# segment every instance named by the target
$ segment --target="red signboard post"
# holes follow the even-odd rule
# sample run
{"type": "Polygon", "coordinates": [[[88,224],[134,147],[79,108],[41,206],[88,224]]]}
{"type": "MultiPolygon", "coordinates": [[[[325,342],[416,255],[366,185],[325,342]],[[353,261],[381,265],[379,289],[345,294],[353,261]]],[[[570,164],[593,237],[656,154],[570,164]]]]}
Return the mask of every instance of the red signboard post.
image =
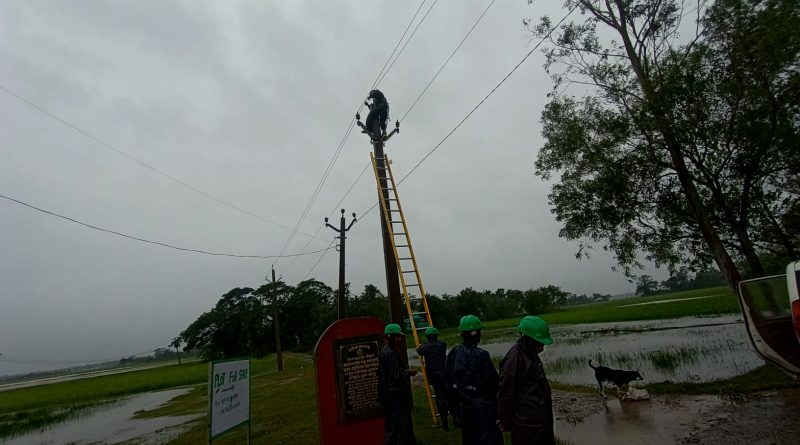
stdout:
{"type": "Polygon", "coordinates": [[[360,317],[339,320],[330,325],[319,339],[314,352],[320,445],[351,445],[355,443],[367,445],[383,445],[384,416],[378,397],[378,356],[383,344],[383,331],[385,323],[376,317],[360,317]]]}

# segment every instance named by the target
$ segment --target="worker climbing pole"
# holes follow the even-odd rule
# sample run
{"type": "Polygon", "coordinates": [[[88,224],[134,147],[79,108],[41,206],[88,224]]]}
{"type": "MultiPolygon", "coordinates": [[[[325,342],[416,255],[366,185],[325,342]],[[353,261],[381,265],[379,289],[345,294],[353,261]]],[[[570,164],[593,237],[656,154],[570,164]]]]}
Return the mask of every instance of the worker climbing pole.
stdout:
{"type": "MultiPolygon", "coordinates": [[[[390,317],[392,322],[402,326],[407,315],[416,347],[420,346],[420,331],[432,325],[426,294],[421,280],[409,233],[388,158],[384,150],[385,142],[399,132],[399,121],[390,133],[386,134],[389,106],[384,94],[378,90],[371,90],[366,104],[370,110],[366,120],[366,125],[360,121],[360,115],[356,115],[357,123],[370,138],[375,152],[371,155],[378,193],[387,283],[387,292],[390,304],[390,317]]],[[[438,423],[432,395],[425,370],[424,360],[420,356],[420,361],[426,394],[434,425],[438,423]]],[[[399,351],[402,360],[408,363],[407,351],[399,351]]]]}

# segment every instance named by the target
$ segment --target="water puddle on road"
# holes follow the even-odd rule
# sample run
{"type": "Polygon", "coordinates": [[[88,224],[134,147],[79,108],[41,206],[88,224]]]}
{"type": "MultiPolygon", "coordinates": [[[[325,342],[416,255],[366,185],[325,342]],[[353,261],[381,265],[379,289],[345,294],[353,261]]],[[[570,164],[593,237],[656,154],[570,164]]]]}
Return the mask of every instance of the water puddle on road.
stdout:
{"type": "Polygon", "coordinates": [[[620,402],[615,399],[604,402],[604,408],[599,412],[589,415],[577,422],[571,422],[561,419],[556,424],[556,435],[571,444],[616,445],[631,444],[668,445],[680,443],[698,428],[698,423],[702,418],[709,419],[708,413],[715,411],[724,404],[717,396],[692,396],[690,397],[676,397],[635,402],[620,402]]]}
{"type": "Polygon", "coordinates": [[[163,443],[183,432],[180,426],[196,418],[196,415],[134,419],[134,414],[139,411],[155,409],[172,399],[187,392],[186,388],[148,393],[127,398],[89,410],[83,415],[38,431],[11,438],[6,441],[0,440],[3,445],[46,445],[117,444],[135,439],[137,443],[148,444],[152,438],[154,443],[163,443]]]}
{"type": "MultiPolygon", "coordinates": [[[[600,364],[618,369],[639,370],[644,377],[644,384],[667,381],[678,382],[704,382],[735,377],[763,365],[763,361],[753,350],[739,314],[713,317],[694,317],[668,320],[568,325],[554,325],[551,332],[555,343],[547,348],[541,355],[548,377],[563,384],[596,385],[594,375],[587,362],[591,359],[595,365],[600,364]]],[[[513,341],[480,344],[494,357],[502,357],[512,345],[513,341]]]]}

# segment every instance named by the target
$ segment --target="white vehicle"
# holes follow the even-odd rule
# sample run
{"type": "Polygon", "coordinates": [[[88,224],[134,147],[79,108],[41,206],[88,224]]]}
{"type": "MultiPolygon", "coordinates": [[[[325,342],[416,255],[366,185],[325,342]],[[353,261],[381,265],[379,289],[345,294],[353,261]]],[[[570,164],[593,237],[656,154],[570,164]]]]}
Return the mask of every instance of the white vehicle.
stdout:
{"type": "Polygon", "coordinates": [[[738,286],[738,296],[748,333],[757,352],[767,361],[777,366],[796,377],[800,377],[800,286],[800,260],[789,264],[785,275],[778,275],[742,281],[738,286]]]}

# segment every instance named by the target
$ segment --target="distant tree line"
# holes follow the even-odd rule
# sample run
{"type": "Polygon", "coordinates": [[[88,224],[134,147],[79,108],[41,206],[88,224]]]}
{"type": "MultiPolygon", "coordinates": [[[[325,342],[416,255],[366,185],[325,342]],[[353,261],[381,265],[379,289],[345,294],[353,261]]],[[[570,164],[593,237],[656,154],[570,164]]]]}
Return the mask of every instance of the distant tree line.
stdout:
{"type": "Polygon", "coordinates": [[[166,348],[156,348],[152,354],[144,355],[135,355],[126,357],[119,360],[119,365],[144,364],[156,362],[169,361],[179,359],[183,356],[178,351],[166,348]]]}
{"type": "MultiPolygon", "coordinates": [[[[728,283],[724,275],[719,270],[707,268],[698,272],[692,276],[687,267],[682,267],[672,271],[669,278],[660,282],[656,280],[650,275],[641,275],[636,277],[634,281],[636,288],[635,295],[648,296],[663,293],[675,292],[723,286],[728,283]]],[[[785,256],[772,254],[760,255],[760,262],[763,266],[764,273],[768,275],[784,274],[788,260],[785,256]]],[[[746,274],[741,278],[751,278],[753,274],[746,274]]]]}
{"type": "Polygon", "coordinates": [[[636,295],[645,296],[649,296],[663,293],[676,292],[722,286],[727,284],[725,277],[720,271],[711,269],[698,272],[692,278],[686,268],[682,268],[673,273],[668,279],[660,282],[656,280],[650,275],[641,275],[636,278],[636,295]]]}
{"type": "MultiPolygon", "coordinates": [[[[309,279],[293,287],[281,282],[267,284],[257,289],[246,287],[233,289],[223,295],[212,309],[202,314],[175,339],[185,344],[184,350],[195,350],[205,359],[217,359],[249,355],[257,357],[263,356],[275,350],[274,312],[277,308],[281,330],[282,347],[288,350],[307,351],[313,348],[320,335],[336,318],[336,291],[319,280],[309,279]]],[[[591,296],[571,294],[552,284],[535,289],[523,290],[503,289],[477,291],[469,286],[456,294],[428,295],[429,308],[435,325],[440,328],[457,326],[462,315],[475,314],[485,321],[509,318],[523,314],[540,314],[555,311],[567,306],[609,299],[610,295],[595,294],[591,296]]],[[[347,313],[348,317],[375,316],[385,320],[389,319],[389,305],[387,297],[374,285],[368,283],[360,294],[348,293],[347,313]]]]}

